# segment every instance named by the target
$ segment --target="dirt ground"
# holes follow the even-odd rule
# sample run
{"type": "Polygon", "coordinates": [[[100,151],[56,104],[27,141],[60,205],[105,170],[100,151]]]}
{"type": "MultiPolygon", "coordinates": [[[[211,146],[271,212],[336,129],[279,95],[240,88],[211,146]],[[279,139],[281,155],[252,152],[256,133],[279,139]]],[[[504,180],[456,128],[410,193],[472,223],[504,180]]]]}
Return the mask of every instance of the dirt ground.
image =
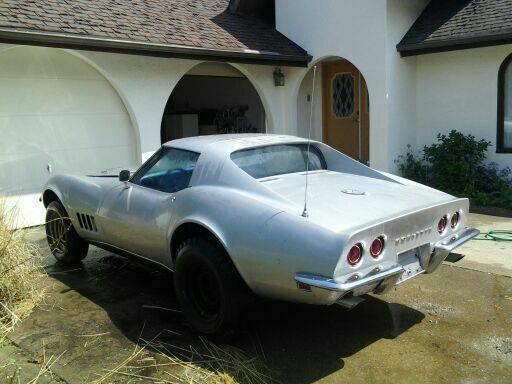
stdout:
{"type": "MultiPolygon", "coordinates": [[[[301,384],[318,383],[508,383],[512,382],[512,278],[505,275],[463,268],[447,263],[435,274],[421,276],[398,287],[388,295],[372,297],[350,311],[337,306],[318,307],[269,302],[256,304],[247,318],[243,333],[232,345],[265,362],[276,382],[301,384]]],[[[183,321],[172,290],[172,275],[93,248],[82,265],[76,268],[59,268],[49,256],[46,283],[49,295],[44,305],[23,321],[11,336],[14,345],[0,348],[0,383],[9,382],[14,370],[21,366],[19,377],[26,378],[35,376],[42,362],[57,359],[52,366],[53,376],[46,374],[39,383],[88,383],[114,369],[132,353],[136,345],[158,337],[170,353],[192,347],[200,349],[203,342],[188,329],[183,321]]],[[[150,361],[162,361],[161,350],[149,347],[144,352],[144,358],[150,361]]],[[[136,377],[113,375],[106,382],[144,382],[136,377]]],[[[144,376],[162,377],[158,365],[144,369],[144,376]]],[[[41,229],[31,235],[44,246],[41,229]]],[[[177,366],[172,373],[180,376],[185,368],[177,366]]],[[[512,259],[512,243],[503,253],[512,259]]]]}

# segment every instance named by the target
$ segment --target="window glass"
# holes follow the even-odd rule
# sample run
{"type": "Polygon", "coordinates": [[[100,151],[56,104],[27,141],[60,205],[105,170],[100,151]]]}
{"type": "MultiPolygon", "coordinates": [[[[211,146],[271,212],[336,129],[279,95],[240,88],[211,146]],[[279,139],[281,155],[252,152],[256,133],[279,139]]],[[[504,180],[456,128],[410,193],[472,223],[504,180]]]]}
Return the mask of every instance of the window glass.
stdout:
{"type": "Polygon", "coordinates": [[[136,184],[164,192],[171,193],[177,192],[188,187],[190,182],[191,177],[199,156],[198,153],[171,148],[164,147],[148,164],[135,174],[131,181],[136,184]]]}
{"type": "Polygon", "coordinates": [[[355,103],[354,86],[355,80],[353,75],[346,73],[338,74],[332,79],[332,109],[335,116],[341,118],[350,117],[354,112],[354,107],[355,103]]]}
{"type": "MultiPolygon", "coordinates": [[[[236,165],[254,178],[262,178],[277,175],[306,171],[307,155],[307,144],[286,144],[284,145],[274,145],[255,148],[235,152],[231,154],[231,158],[236,165]]],[[[310,146],[309,165],[309,171],[326,169],[326,163],[320,151],[313,145],[310,146]]]]}
{"type": "Polygon", "coordinates": [[[503,104],[504,117],[503,128],[503,147],[507,149],[512,149],[512,62],[510,62],[507,67],[504,74],[504,97],[503,104]]]}

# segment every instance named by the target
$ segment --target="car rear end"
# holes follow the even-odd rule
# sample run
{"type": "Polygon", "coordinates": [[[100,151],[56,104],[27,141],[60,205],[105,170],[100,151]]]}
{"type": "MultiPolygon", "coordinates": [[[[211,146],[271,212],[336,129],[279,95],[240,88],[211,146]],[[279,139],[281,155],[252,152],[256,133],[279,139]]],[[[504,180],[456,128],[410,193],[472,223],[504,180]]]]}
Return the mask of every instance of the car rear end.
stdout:
{"type": "Polygon", "coordinates": [[[420,274],[434,272],[449,254],[453,250],[478,234],[478,230],[467,227],[467,216],[469,204],[467,199],[453,199],[451,201],[405,213],[397,217],[354,230],[350,235],[342,252],[332,277],[317,276],[306,273],[298,273],[295,277],[298,287],[325,290],[325,294],[335,301],[372,292],[377,293],[384,293],[394,286],[402,283],[420,274]]]}

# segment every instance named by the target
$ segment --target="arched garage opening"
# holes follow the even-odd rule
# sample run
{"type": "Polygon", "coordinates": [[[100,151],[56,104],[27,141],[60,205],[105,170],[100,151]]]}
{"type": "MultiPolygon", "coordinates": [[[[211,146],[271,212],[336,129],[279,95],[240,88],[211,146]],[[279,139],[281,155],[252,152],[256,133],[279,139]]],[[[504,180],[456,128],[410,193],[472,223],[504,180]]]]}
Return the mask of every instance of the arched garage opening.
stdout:
{"type": "Polygon", "coordinates": [[[262,133],[266,131],[266,116],[264,107],[258,93],[250,81],[239,71],[231,65],[223,63],[210,62],[200,64],[191,69],[178,83],[170,95],[163,115],[161,127],[161,143],[180,138],[202,135],[233,133],[262,133]]]}
{"type": "Polygon", "coordinates": [[[136,135],[127,110],[119,96],[108,81],[96,70],[84,61],[63,50],[39,47],[14,47],[0,53],[0,131],[2,135],[0,142],[0,195],[7,196],[10,205],[16,205],[20,213],[19,226],[35,225],[44,222],[44,209],[38,200],[44,185],[52,174],[76,174],[80,175],[112,173],[121,168],[135,167],[139,160],[136,135]]]}
{"type": "Polygon", "coordinates": [[[307,137],[308,133],[311,103],[314,99],[313,115],[312,138],[323,141],[334,148],[364,163],[369,163],[369,139],[370,129],[369,125],[370,101],[366,82],[362,73],[348,60],[338,57],[328,57],[317,62],[316,84],[314,98],[312,92],[313,67],[307,72],[300,86],[297,98],[297,118],[299,135],[307,137]]]}

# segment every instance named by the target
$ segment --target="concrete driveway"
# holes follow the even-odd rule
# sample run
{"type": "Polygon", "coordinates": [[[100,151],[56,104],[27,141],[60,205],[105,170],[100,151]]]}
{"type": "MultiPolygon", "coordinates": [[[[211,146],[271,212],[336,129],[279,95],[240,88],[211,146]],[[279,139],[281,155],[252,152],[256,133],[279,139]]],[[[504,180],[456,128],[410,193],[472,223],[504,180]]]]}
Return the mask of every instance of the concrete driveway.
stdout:
{"type": "MultiPolygon", "coordinates": [[[[335,306],[323,308],[282,303],[263,303],[255,305],[240,338],[232,345],[265,362],[277,382],[305,384],[318,383],[511,383],[512,372],[512,243],[474,242],[461,250],[468,257],[456,263],[446,263],[434,275],[424,275],[399,287],[385,296],[372,297],[350,311],[335,306]]],[[[56,376],[47,378],[48,382],[88,383],[114,369],[132,353],[136,344],[157,337],[172,349],[200,348],[202,342],[186,326],[181,317],[172,289],[172,276],[94,248],[79,268],[60,268],[48,257],[48,300],[18,327],[12,336],[17,353],[35,361],[41,361],[43,352],[47,356],[61,356],[51,369],[56,376]]],[[[483,229],[511,226],[512,220],[473,215],[471,221],[483,229]]],[[[144,370],[144,376],[154,377],[156,382],[179,382],[162,380],[162,370],[172,369],[171,375],[183,375],[183,367],[162,367],[155,365],[144,370]]],[[[140,377],[112,375],[107,382],[141,382],[140,377]]],[[[148,347],[143,358],[161,362],[160,351],[148,347]]],[[[45,246],[41,229],[32,232],[31,237],[45,246]]],[[[26,371],[34,370],[29,361],[19,361],[28,365],[26,371]]]]}

